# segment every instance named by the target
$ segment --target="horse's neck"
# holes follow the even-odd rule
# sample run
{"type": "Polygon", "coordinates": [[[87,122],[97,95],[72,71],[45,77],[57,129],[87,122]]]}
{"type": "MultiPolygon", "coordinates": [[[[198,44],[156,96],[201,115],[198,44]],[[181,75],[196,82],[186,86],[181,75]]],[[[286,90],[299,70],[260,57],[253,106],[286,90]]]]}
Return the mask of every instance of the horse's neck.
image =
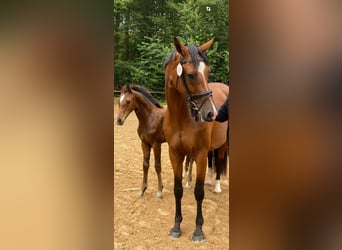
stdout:
{"type": "Polygon", "coordinates": [[[135,91],[134,94],[135,94],[136,102],[136,106],[134,110],[140,123],[144,123],[148,118],[154,111],[154,108],[152,103],[151,103],[142,96],[143,95],[135,91]]]}
{"type": "Polygon", "coordinates": [[[167,91],[166,96],[168,107],[171,119],[173,118],[171,117],[176,117],[177,120],[178,118],[180,123],[182,121],[186,122],[189,119],[191,119],[191,117],[188,105],[186,101],[186,98],[182,95],[174,88],[170,88],[166,87],[167,91]]]}

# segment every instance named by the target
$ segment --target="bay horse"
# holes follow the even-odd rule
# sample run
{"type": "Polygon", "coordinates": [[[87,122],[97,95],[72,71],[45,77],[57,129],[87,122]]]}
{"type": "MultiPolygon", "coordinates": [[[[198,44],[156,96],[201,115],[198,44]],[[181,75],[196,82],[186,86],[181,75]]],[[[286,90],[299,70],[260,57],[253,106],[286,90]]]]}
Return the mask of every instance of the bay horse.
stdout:
{"type": "MultiPolygon", "coordinates": [[[[228,149],[227,140],[225,140],[226,132],[228,128],[228,122],[221,123],[221,122],[214,121],[213,128],[213,134],[216,136],[212,136],[212,140],[216,141],[216,143],[211,143],[215,146],[208,151],[208,170],[205,181],[205,184],[211,185],[212,170],[214,165],[216,172],[215,184],[214,193],[221,193],[220,178],[222,174],[226,175],[227,169],[227,165],[228,149]],[[212,163],[214,159],[214,164],[212,163]]],[[[209,83],[209,89],[213,91],[213,97],[215,104],[218,108],[222,106],[226,99],[229,94],[229,88],[226,84],[220,83],[209,83]]],[[[186,187],[190,188],[190,184],[192,179],[192,170],[193,160],[187,155],[186,159],[183,177],[186,177],[186,187]]]]}
{"type": "MultiPolygon", "coordinates": [[[[142,142],[143,156],[144,154],[143,165],[143,183],[139,195],[143,197],[148,185],[148,173],[150,161],[150,152],[152,147],[154,151],[155,168],[158,178],[158,192],[156,196],[158,198],[162,198],[162,192],[161,163],[161,150],[154,150],[157,148],[161,147],[160,145],[166,141],[163,131],[163,121],[166,108],[164,108],[155,100],[147,89],[139,85],[125,85],[120,88],[120,95],[118,101],[118,106],[119,108],[117,118],[117,124],[122,125],[132,111],[135,111],[139,122],[138,129],[138,135],[142,142]]],[[[226,94],[226,87],[223,83],[221,87],[212,87],[214,99],[217,98],[219,104],[221,103],[223,94],[226,94]]],[[[221,136],[216,136],[213,132],[213,140],[215,140],[217,144],[221,144],[221,136]]],[[[223,125],[214,127],[218,131],[222,131],[226,127],[223,125]]],[[[210,155],[208,155],[208,166],[211,170],[212,167],[210,155]]],[[[226,168],[222,167],[222,171],[226,172],[226,168]]],[[[210,179],[211,175],[207,178],[210,179]]],[[[188,157],[187,159],[192,160],[188,157]]]]}
{"type": "Polygon", "coordinates": [[[212,98],[212,91],[208,88],[209,64],[205,51],[214,43],[214,38],[199,46],[192,45],[186,46],[181,43],[177,38],[174,38],[175,49],[165,61],[164,66],[165,93],[168,109],[166,109],[163,127],[166,140],[169,146],[169,156],[172,166],[174,174],[174,192],[176,209],[175,210],[175,223],[169,234],[171,238],[179,238],[181,234],[180,227],[182,220],[181,202],[183,194],[182,176],[184,156],[189,155],[196,163],[197,168],[196,175],[196,182],[194,190],[195,199],[197,203],[196,228],[192,237],[193,242],[204,241],[204,235],[202,229],[203,222],[202,205],[204,197],[204,181],[207,165],[207,155],[212,143],[212,135],[213,121],[217,115],[217,110],[212,98]]]}
{"type": "Polygon", "coordinates": [[[118,103],[119,109],[117,117],[117,125],[123,125],[125,120],[132,111],[134,111],[139,121],[137,132],[141,141],[141,145],[143,152],[143,183],[139,195],[143,196],[147,188],[148,174],[151,148],[153,149],[155,162],[155,168],[158,178],[158,191],[155,197],[161,199],[162,197],[162,191],[163,187],[161,173],[161,144],[166,142],[162,126],[165,112],[165,109],[155,100],[147,89],[141,86],[135,85],[124,85],[121,89],[120,98],[119,96],[118,103]]]}

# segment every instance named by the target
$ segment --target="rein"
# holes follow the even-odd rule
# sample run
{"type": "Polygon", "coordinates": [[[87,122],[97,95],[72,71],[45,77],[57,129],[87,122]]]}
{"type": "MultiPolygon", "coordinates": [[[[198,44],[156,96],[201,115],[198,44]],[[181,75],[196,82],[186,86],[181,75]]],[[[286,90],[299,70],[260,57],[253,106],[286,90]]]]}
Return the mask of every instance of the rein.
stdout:
{"type": "MultiPolygon", "coordinates": [[[[212,96],[212,92],[211,90],[202,92],[197,94],[192,94],[189,90],[185,77],[185,76],[182,69],[181,77],[183,85],[186,91],[186,99],[190,109],[192,117],[195,117],[195,120],[198,121],[198,115],[201,109],[208,98],[212,96]],[[202,101],[198,107],[198,105],[195,101],[204,97],[205,97],[202,101]]],[[[193,63],[193,60],[179,60],[181,61],[179,63],[182,68],[184,67],[182,65],[186,63],[193,63]]],[[[203,63],[203,59],[198,61],[202,61],[203,63]]]]}

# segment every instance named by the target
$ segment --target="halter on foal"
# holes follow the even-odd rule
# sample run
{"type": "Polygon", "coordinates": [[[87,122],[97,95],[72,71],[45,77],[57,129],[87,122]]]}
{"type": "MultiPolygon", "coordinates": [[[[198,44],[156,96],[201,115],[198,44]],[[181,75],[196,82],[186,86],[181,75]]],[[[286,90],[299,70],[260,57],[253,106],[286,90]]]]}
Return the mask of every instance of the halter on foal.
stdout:
{"type": "Polygon", "coordinates": [[[209,69],[207,56],[203,53],[213,44],[213,39],[205,43],[198,47],[193,45],[185,46],[175,38],[174,43],[176,49],[167,59],[164,64],[165,72],[165,91],[168,108],[165,114],[163,127],[165,136],[169,146],[169,155],[174,173],[174,193],[176,206],[175,219],[175,223],[169,234],[172,238],[179,238],[181,234],[180,228],[180,224],[182,220],[181,205],[181,201],[183,194],[182,179],[183,163],[185,155],[190,155],[195,160],[197,168],[196,182],[194,192],[197,204],[196,228],[192,238],[193,241],[204,241],[204,236],[202,229],[203,222],[202,207],[202,203],[204,196],[204,181],[207,165],[207,154],[211,145],[211,133],[213,121],[218,113],[212,99],[212,93],[209,89],[208,84],[209,69]]]}

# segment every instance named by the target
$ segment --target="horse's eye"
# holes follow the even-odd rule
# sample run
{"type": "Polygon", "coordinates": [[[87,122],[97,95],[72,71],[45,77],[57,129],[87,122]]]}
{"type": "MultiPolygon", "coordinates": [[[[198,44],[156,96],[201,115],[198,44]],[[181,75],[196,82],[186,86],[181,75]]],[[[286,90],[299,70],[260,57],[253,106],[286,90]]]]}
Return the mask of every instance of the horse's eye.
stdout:
{"type": "Polygon", "coordinates": [[[126,103],[128,105],[132,102],[129,100],[127,100],[126,103]]]}
{"type": "Polygon", "coordinates": [[[194,79],[194,74],[192,73],[190,73],[186,75],[191,79],[194,79]]]}

